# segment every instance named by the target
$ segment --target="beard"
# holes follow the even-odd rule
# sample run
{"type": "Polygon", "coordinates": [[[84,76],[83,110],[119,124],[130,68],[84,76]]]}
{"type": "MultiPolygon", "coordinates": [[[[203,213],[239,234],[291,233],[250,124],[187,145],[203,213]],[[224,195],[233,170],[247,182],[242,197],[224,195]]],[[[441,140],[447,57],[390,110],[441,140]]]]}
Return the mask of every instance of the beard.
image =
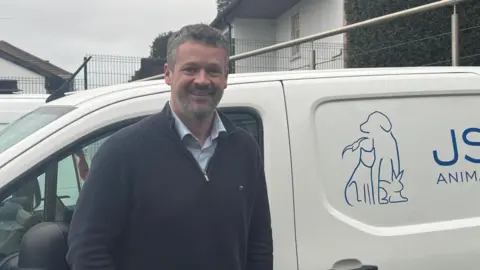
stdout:
{"type": "Polygon", "coordinates": [[[198,87],[192,86],[188,88],[180,90],[176,96],[175,94],[174,100],[177,104],[180,109],[185,116],[193,120],[199,121],[203,121],[210,118],[214,113],[216,109],[219,102],[223,95],[223,91],[220,89],[216,89],[210,86],[198,87]]]}

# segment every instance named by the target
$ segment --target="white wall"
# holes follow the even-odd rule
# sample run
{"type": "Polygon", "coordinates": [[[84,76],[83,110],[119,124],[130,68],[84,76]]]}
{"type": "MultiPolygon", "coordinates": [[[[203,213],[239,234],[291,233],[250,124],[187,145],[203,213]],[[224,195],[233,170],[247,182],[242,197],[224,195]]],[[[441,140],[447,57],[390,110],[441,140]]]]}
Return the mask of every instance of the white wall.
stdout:
{"type": "MultiPolygon", "coordinates": [[[[300,36],[302,37],[338,28],[344,26],[344,10],[343,1],[339,0],[304,0],[280,16],[277,20],[277,29],[276,38],[278,42],[290,40],[291,31],[290,26],[290,17],[294,14],[298,12],[300,16],[300,36]]],[[[342,50],[344,42],[344,35],[342,34],[300,45],[300,57],[293,59],[290,55],[290,49],[281,50],[282,57],[276,63],[281,67],[289,67],[293,69],[309,69],[312,48],[316,50],[316,57],[317,69],[336,68],[344,68],[343,56],[338,57],[337,55],[342,54],[342,50]]]]}
{"type": "MultiPolygon", "coordinates": [[[[256,19],[235,19],[232,24],[233,27],[232,32],[232,37],[235,38],[235,54],[246,52],[274,44],[276,43],[276,20],[256,19]]],[[[252,72],[274,71],[276,66],[276,52],[272,52],[254,57],[236,61],[235,66],[235,73],[252,72]]]]}
{"type": "Polygon", "coordinates": [[[10,79],[17,80],[19,89],[23,90],[22,94],[23,93],[34,94],[47,93],[47,90],[45,88],[45,78],[38,74],[15,64],[0,57],[0,79],[10,79]]]}
{"type": "MultiPolygon", "coordinates": [[[[325,31],[340,27],[344,25],[344,12],[343,1],[339,0],[302,0],[302,1],[280,16],[275,20],[249,19],[235,19],[232,24],[233,28],[232,33],[232,37],[236,39],[236,49],[235,54],[256,49],[291,39],[290,17],[297,12],[300,14],[300,35],[301,37],[325,31]]],[[[272,53],[240,60],[236,62],[236,72],[250,72],[284,70],[310,69],[312,48],[316,51],[316,69],[340,68],[344,68],[343,55],[344,34],[342,34],[301,45],[300,56],[293,58],[291,55],[290,48],[277,51],[272,53]]]]}

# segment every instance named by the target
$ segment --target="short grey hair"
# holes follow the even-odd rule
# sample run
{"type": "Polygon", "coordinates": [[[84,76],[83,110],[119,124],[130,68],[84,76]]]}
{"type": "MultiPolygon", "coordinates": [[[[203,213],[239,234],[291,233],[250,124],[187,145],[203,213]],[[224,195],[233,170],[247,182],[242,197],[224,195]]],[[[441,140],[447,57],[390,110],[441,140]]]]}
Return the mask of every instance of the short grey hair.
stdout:
{"type": "Polygon", "coordinates": [[[229,42],[222,34],[219,30],[206,24],[201,23],[199,24],[194,24],[186,25],[176,32],[173,33],[169,38],[167,45],[167,62],[170,67],[173,68],[175,64],[175,60],[176,52],[177,48],[182,44],[189,41],[194,42],[202,43],[208,45],[225,49],[227,53],[227,63],[229,58],[230,52],[230,46],[229,42]]]}

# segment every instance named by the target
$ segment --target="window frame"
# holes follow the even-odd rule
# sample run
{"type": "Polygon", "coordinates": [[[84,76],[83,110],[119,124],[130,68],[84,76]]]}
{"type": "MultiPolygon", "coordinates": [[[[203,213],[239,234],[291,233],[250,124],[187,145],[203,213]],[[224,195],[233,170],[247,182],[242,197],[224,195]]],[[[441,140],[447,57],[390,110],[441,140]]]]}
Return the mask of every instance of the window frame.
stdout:
{"type": "Polygon", "coordinates": [[[231,113],[237,113],[239,112],[247,114],[253,118],[257,124],[258,138],[258,139],[257,143],[260,149],[263,159],[264,153],[264,125],[262,119],[260,115],[256,110],[251,107],[241,106],[231,106],[229,107],[219,107],[218,109],[230,119],[228,114],[231,113]]]}
{"type": "MultiPolygon", "coordinates": [[[[300,12],[296,12],[290,16],[290,27],[291,33],[290,35],[292,40],[300,38],[300,12]]],[[[300,45],[295,45],[291,47],[291,57],[295,59],[299,57],[300,57],[300,45]]]]}

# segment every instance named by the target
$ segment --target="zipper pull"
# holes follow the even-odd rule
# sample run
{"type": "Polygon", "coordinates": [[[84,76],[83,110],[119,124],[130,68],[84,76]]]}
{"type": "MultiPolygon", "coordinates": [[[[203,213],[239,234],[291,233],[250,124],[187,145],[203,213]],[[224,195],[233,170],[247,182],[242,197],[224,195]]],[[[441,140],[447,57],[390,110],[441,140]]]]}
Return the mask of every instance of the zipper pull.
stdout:
{"type": "Polygon", "coordinates": [[[209,182],[210,181],[208,176],[206,172],[207,171],[203,171],[206,181],[209,182]]]}

